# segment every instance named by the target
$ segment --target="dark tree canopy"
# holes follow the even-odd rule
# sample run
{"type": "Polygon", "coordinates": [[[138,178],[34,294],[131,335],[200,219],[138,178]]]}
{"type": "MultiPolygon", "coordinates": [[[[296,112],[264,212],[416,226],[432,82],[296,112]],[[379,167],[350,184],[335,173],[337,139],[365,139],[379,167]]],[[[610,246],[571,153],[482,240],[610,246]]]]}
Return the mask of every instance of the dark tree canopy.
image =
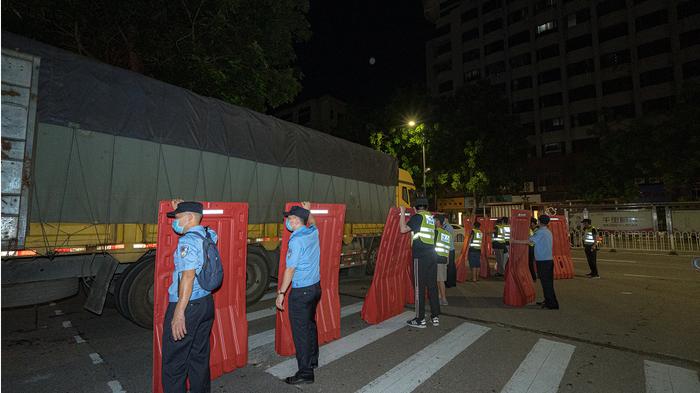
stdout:
{"type": "Polygon", "coordinates": [[[294,67],[295,55],[294,44],[309,39],[310,31],[306,15],[308,11],[308,0],[172,0],[124,0],[120,1],[102,0],[87,1],[9,0],[3,3],[2,21],[4,29],[108,63],[148,75],[160,80],[189,89],[200,94],[261,111],[292,101],[301,89],[300,72],[294,67]]]}

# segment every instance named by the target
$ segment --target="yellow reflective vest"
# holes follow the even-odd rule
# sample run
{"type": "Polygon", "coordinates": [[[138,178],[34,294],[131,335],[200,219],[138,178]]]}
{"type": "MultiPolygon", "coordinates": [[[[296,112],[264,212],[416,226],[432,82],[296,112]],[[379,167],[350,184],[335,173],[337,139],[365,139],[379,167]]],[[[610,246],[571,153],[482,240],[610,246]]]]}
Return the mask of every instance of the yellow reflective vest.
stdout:
{"type": "MultiPolygon", "coordinates": [[[[427,245],[431,246],[435,245],[435,221],[433,216],[429,212],[425,211],[420,211],[416,213],[422,217],[421,226],[419,232],[415,232],[413,235],[413,239],[414,241],[418,240],[427,245]]],[[[448,251],[449,253],[449,246],[448,251]]]]}
{"type": "Polygon", "coordinates": [[[480,230],[476,229],[472,229],[472,233],[471,240],[469,246],[471,248],[479,250],[481,249],[483,234],[480,230]]]}
{"type": "Polygon", "coordinates": [[[451,240],[451,234],[447,231],[441,228],[437,228],[436,231],[437,236],[436,237],[435,250],[438,256],[445,257],[449,257],[450,248],[451,240]]]}

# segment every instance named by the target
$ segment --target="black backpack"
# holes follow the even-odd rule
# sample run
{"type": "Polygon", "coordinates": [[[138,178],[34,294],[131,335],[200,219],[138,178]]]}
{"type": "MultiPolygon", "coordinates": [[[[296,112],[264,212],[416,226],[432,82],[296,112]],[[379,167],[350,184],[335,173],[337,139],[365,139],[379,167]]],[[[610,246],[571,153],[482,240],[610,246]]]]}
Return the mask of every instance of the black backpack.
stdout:
{"type": "Polygon", "coordinates": [[[203,247],[204,261],[200,273],[196,275],[199,284],[204,290],[213,291],[221,286],[223,279],[223,267],[219,251],[216,245],[211,238],[208,228],[205,227],[206,237],[197,232],[191,231],[186,233],[191,233],[199,237],[203,240],[203,247]]]}

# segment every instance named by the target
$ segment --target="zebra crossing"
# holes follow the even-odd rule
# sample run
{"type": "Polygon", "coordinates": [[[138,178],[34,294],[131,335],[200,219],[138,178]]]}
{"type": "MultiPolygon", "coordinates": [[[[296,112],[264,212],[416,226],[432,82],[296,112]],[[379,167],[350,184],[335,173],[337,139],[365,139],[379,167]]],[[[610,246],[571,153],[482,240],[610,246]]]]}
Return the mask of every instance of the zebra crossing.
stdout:
{"type": "MultiPolygon", "coordinates": [[[[346,383],[339,386],[333,385],[333,391],[372,393],[431,391],[438,375],[462,366],[455,359],[471,350],[483,352],[483,345],[476,349],[474,344],[484,340],[489,340],[495,328],[457,320],[451,321],[448,331],[443,334],[435,334],[432,342],[420,343],[410,347],[411,354],[390,364],[379,362],[383,368],[379,374],[373,369],[363,374],[363,368],[370,365],[357,364],[357,359],[367,353],[368,363],[375,364],[378,345],[383,349],[378,351],[394,351],[399,345],[402,352],[406,352],[411,339],[426,332],[408,328],[405,323],[414,314],[409,311],[376,325],[356,324],[360,327],[338,339],[320,347],[317,385],[326,368],[336,374],[341,369],[353,374],[346,383]]],[[[538,337],[527,353],[513,360],[514,354],[503,350],[495,356],[519,363],[493,391],[504,393],[549,393],[569,391],[562,388],[568,369],[577,353],[577,346],[588,345],[561,341],[549,338],[538,337]]],[[[619,365],[630,370],[630,375],[638,375],[643,379],[630,384],[628,388],[609,390],[654,393],[700,393],[700,381],[697,370],[647,359],[641,357],[638,363],[619,365]]],[[[283,358],[273,354],[265,371],[275,378],[282,379],[297,372],[295,357],[283,358]]],[[[249,350],[274,343],[274,328],[253,334],[249,338],[249,350]]],[[[341,307],[341,318],[358,318],[363,303],[357,302],[341,307]]],[[[459,386],[460,380],[468,381],[476,376],[469,375],[469,371],[460,369],[454,374],[458,377],[453,381],[440,381],[445,385],[459,386]]],[[[345,378],[333,374],[334,383],[345,378]]],[[[443,391],[469,391],[451,388],[443,391]]]]}

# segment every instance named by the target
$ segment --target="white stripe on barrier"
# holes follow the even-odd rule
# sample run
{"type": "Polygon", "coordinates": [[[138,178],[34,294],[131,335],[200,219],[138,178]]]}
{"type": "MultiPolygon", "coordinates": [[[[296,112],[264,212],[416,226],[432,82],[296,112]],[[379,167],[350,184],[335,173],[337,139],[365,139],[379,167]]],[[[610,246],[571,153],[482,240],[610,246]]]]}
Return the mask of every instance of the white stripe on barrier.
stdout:
{"type": "MultiPolygon", "coordinates": [[[[412,312],[406,312],[378,324],[370,326],[338,340],[329,343],[321,347],[319,351],[319,356],[318,367],[322,367],[338,359],[378,340],[406,326],[406,320],[412,316],[412,312]]],[[[265,370],[269,373],[279,378],[290,376],[296,371],[297,367],[296,359],[291,358],[265,370]]]]}
{"type": "Polygon", "coordinates": [[[528,354],[504,388],[501,393],[556,393],[576,346],[544,339],[540,339],[528,354]]]}
{"type": "Polygon", "coordinates": [[[660,363],[645,360],[644,365],[645,370],[646,388],[646,393],[683,393],[700,392],[700,382],[696,371],[660,363]]]}
{"type": "Polygon", "coordinates": [[[398,393],[411,392],[424,382],[473,343],[490,329],[482,326],[469,323],[463,323],[433,343],[404,361],[359,390],[357,392],[370,393],[383,393],[394,392],[398,393]]]}

